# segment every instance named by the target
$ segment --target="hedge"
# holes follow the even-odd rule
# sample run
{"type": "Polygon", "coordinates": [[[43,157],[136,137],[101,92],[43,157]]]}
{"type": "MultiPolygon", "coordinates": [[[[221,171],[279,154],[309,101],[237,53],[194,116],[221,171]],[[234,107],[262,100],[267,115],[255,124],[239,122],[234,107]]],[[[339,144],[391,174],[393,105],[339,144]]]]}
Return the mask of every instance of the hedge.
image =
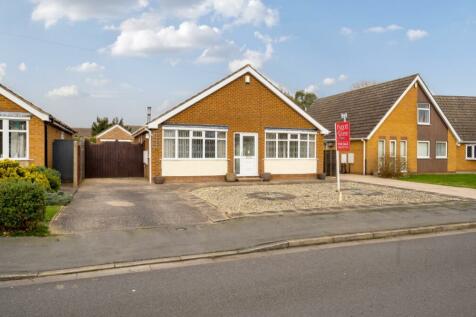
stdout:
{"type": "Polygon", "coordinates": [[[27,231],[34,228],[44,219],[45,201],[45,190],[41,185],[27,180],[16,179],[0,180],[0,231],[14,231],[23,230],[27,231]]]}

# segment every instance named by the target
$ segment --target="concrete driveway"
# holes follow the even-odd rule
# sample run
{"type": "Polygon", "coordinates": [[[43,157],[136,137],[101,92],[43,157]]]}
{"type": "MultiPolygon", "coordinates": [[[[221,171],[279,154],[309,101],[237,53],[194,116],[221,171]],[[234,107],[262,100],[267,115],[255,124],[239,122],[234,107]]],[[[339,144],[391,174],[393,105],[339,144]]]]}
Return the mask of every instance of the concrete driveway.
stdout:
{"type": "Polygon", "coordinates": [[[73,200],[51,224],[51,230],[55,233],[75,233],[93,231],[119,230],[156,227],[169,225],[177,227],[184,225],[200,224],[210,222],[206,212],[208,206],[190,194],[179,185],[164,185],[160,186],[147,183],[144,179],[130,178],[126,179],[86,179],[76,194],[73,200]]]}

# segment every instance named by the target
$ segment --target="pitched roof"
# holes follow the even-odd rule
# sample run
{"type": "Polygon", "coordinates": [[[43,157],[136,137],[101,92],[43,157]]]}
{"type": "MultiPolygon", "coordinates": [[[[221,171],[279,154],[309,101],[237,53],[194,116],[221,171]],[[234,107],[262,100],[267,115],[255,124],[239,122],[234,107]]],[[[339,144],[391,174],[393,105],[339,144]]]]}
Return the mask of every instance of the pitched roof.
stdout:
{"type": "Polygon", "coordinates": [[[435,99],[452,125],[457,131],[462,140],[468,142],[472,141],[472,142],[476,141],[476,97],[462,96],[434,96],[435,99]]]}
{"type": "Polygon", "coordinates": [[[81,137],[91,137],[92,129],[90,128],[75,128],[73,129],[77,132],[76,133],[75,135],[81,137]]]}
{"type": "Polygon", "coordinates": [[[208,87],[197,94],[170,109],[167,110],[146,124],[148,128],[156,128],[163,122],[191,106],[240,77],[248,73],[250,74],[270,90],[279,98],[324,134],[330,132],[323,126],[298,106],[268,79],[256,70],[250,65],[246,65],[227,76],[221,80],[208,87]]]}
{"type": "Polygon", "coordinates": [[[50,114],[23,97],[4,85],[0,83],[0,93],[13,102],[41,119],[41,120],[49,122],[64,131],[74,134],[76,131],[63,122],[56,118],[50,114]]]}
{"type": "Polygon", "coordinates": [[[366,138],[378,124],[410,85],[418,76],[417,74],[409,76],[342,93],[327,97],[322,98],[318,98],[307,112],[332,132],[325,137],[331,139],[335,137],[333,131],[335,122],[341,120],[340,113],[347,113],[351,124],[351,138],[366,138]]]}

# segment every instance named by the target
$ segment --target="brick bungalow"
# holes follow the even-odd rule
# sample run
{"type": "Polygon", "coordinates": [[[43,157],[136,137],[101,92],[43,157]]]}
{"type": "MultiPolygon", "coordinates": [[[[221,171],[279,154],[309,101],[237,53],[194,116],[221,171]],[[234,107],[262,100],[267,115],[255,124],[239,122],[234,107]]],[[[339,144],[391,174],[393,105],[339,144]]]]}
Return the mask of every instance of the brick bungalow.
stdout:
{"type": "Polygon", "coordinates": [[[67,125],[8,88],[0,84],[0,155],[1,159],[10,159],[19,161],[24,165],[34,164],[38,166],[53,167],[53,141],[57,139],[71,139],[75,131],[67,125]]]}
{"type": "Polygon", "coordinates": [[[299,107],[266,78],[252,67],[247,65],[147,123],[146,127],[135,132],[134,136],[147,150],[144,156],[145,173],[147,177],[163,176],[165,180],[182,181],[223,180],[226,173],[232,173],[240,177],[256,177],[268,172],[277,178],[313,177],[322,172],[323,136],[330,132],[299,107]]]}
{"type": "Polygon", "coordinates": [[[135,140],[134,139],[131,132],[125,128],[120,125],[115,125],[96,135],[96,143],[111,142],[132,142],[135,140]]]}
{"type": "MultiPolygon", "coordinates": [[[[350,172],[360,174],[372,174],[377,173],[386,159],[397,160],[401,162],[399,166],[404,172],[415,173],[451,172],[457,171],[457,146],[462,140],[454,128],[420,76],[416,74],[410,76],[323,98],[319,98],[308,111],[311,116],[319,119],[322,124],[330,130],[334,129],[334,123],[340,119],[340,113],[347,113],[351,126],[351,148],[350,152],[354,159],[350,167],[350,172]]],[[[334,132],[326,136],[326,148],[333,148],[334,142],[334,132]]]]}
{"type": "Polygon", "coordinates": [[[462,140],[457,144],[456,151],[456,170],[463,172],[476,172],[476,97],[456,96],[435,96],[435,100],[436,100],[451,123],[455,128],[462,140]]]}

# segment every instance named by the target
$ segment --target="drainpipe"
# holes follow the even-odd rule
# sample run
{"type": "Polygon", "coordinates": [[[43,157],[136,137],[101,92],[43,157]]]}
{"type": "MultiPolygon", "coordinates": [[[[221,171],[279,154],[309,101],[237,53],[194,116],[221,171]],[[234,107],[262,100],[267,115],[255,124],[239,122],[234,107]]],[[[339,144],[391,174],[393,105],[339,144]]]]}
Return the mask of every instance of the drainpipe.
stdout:
{"type": "Polygon", "coordinates": [[[147,131],[149,136],[148,146],[149,166],[149,183],[153,184],[152,183],[152,131],[147,128],[145,128],[145,131],[147,131]]]}
{"type": "Polygon", "coordinates": [[[365,139],[361,139],[363,143],[363,175],[366,175],[366,141],[365,139]]]}

